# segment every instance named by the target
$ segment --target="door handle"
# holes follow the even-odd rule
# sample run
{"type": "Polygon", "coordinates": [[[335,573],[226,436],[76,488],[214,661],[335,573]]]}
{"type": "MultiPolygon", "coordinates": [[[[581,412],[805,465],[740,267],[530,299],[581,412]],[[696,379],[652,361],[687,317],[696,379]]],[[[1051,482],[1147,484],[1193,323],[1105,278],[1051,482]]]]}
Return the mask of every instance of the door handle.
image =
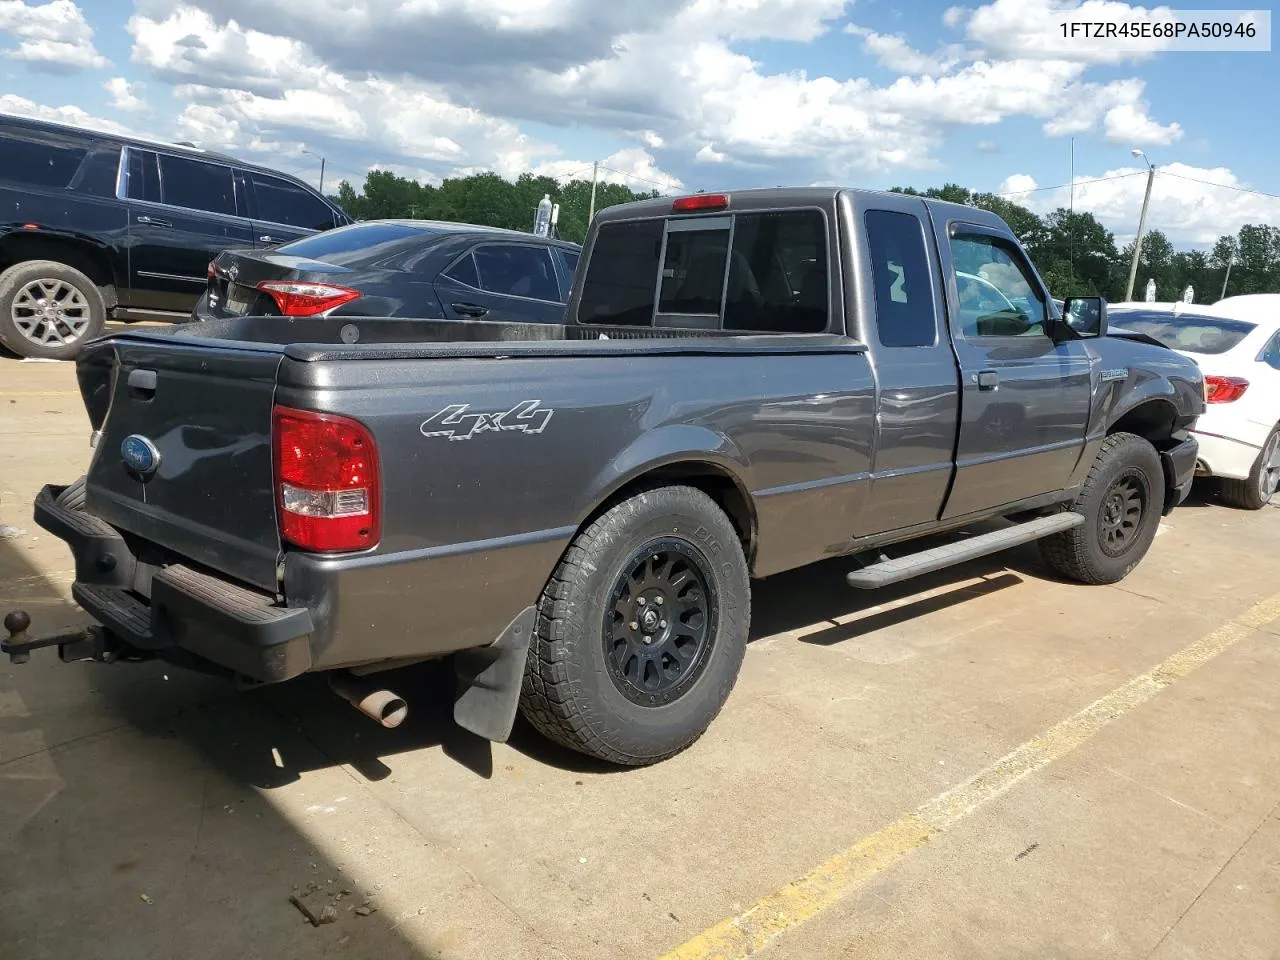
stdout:
{"type": "Polygon", "coordinates": [[[162,227],[171,227],[172,223],[162,219],[155,218],[145,215],[139,215],[136,219],[138,223],[162,227]]]}
{"type": "Polygon", "coordinates": [[[148,401],[154,398],[157,385],[157,376],[155,371],[150,369],[136,368],[130,372],[127,382],[130,395],[139,400],[148,401]]]}
{"type": "Polygon", "coordinates": [[[477,304],[469,303],[454,303],[450,305],[454,311],[462,316],[473,317],[483,317],[489,312],[488,308],[477,304]]]}
{"type": "Polygon", "coordinates": [[[281,240],[270,235],[263,235],[258,238],[258,241],[262,243],[272,243],[281,242],[281,240]]]}
{"type": "Polygon", "coordinates": [[[998,375],[997,371],[991,370],[979,371],[976,377],[977,384],[980,390],[994,390],[998,388],[998,375]]]}

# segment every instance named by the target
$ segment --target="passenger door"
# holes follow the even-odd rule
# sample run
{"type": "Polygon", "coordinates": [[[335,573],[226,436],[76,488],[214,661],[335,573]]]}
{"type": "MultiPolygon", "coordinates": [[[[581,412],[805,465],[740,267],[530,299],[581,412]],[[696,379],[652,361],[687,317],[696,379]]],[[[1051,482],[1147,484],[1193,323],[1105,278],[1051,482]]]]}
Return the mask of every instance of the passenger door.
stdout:
{"type": "Polygon", "coordinates": [[[129,209],[129,308],[188,313],[206,287],[209,262],[224,248],[252,245],[251,226],[237,193],[231,167],[217,162],[127,147],[126,193],[129,209]]]}
{"type": "Polygon", "coordinates": [[[337,225],[336,213],[321,197],[290,181],[254,171],[243,171],[238,174],[246,180],[252,200],[252,210],[255,245],[262,247],[275,246],[331,229],[337,225]]]}
{"type": "Polygon", "coordinates": [[[1021,248],[1007,235],[982,225],[951,221],[940,243],[948,286],[951,331],[961,374],[961,412],[955,481],[943,517],[957,517],[986,508],[1008,504],[1066,487],[1083,449],[1092,397],[1091,364],[1084,342],[1068,338],[1059,344],[1050,335],[1049,298],[1021,248]]]}
{"type": "Polygon", "coordinates": [[[444,270],[436,279],[436,290],[446,317],[453,319],[482,319],[498,321],[558,323],[563,320],[564,304],[555,267],[549,249],[542,245],[511,243],[482,243],[469,251],[444,270]]]}
{"type": "Polygon", "coordinates": [[[870,535],[938,520],[951,482],[959,407],[959,390],[956,360],[945,326],[938,323],[945,315],[945,294],[936,252],[927,240],[927,212],[919,199],[877,197],[876,208],[862,212],[874,305],[875,332],[863,328],[863,338],[877,338],[874,360],[879,396],[870,492],[858,526],[858,535],[870,535]]]}

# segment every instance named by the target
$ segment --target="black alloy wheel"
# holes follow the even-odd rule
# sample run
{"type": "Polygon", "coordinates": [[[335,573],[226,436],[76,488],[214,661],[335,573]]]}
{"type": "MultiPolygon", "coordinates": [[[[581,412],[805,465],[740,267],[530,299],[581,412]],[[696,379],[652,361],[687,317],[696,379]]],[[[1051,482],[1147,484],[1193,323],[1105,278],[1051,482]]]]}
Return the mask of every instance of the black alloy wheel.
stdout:
{"type": "Polygon", "coordinates": [[[689,689],[705,669],[711,637],[715,636],[717,600],[707,559],[692,543],[679,538],[665,538],[641,547],[625,562],[610,594],[603,625],[603,639],[610,676],[619,691],[635,703],[654,706],[670,703],[689,689]]]}

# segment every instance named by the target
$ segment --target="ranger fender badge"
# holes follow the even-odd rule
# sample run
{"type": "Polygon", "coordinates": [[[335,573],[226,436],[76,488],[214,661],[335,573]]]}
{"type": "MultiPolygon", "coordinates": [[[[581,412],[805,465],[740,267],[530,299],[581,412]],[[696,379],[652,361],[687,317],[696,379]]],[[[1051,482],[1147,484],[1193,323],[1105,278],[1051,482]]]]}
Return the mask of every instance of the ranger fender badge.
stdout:
{"type": "Polygon", "coordinates": [[[1119,381],[1127,379],[1129,375],[1129,368],[1115,368],[1117,369],[1101,370],[1100,377],[1101,382],[1119,381]]]}
{"type": "Polygon", "coordinates": [[[420,425],[420,431],[424,437],[448,437],[451,441],[468,440],[479,434],[490,431],[503,432],[519,432],[534,436],[543,432],[554,414],[554,410],[540,406],[540,400],[526,400],[518,403],[508,410],[495,413],[469,413],[470,404],[451,404],[430,417],[420,425]]]}

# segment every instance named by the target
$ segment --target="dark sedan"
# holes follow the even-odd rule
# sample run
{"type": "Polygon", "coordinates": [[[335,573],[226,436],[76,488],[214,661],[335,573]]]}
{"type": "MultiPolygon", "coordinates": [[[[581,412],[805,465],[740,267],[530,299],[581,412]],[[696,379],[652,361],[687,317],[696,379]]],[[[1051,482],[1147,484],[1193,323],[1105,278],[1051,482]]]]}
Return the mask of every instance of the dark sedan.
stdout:
{"type": "Polygon", "coordinates": [[[192,319],[207,320],[246,315],[320,316],[327,315],[497,320],[559,323],[580,253],[579,245],[498,228],[431,221],[389,220],[357,223],[269,249],[233,249],[222,252],[210,263],[207,289],[197,304],[192,319]]]}

